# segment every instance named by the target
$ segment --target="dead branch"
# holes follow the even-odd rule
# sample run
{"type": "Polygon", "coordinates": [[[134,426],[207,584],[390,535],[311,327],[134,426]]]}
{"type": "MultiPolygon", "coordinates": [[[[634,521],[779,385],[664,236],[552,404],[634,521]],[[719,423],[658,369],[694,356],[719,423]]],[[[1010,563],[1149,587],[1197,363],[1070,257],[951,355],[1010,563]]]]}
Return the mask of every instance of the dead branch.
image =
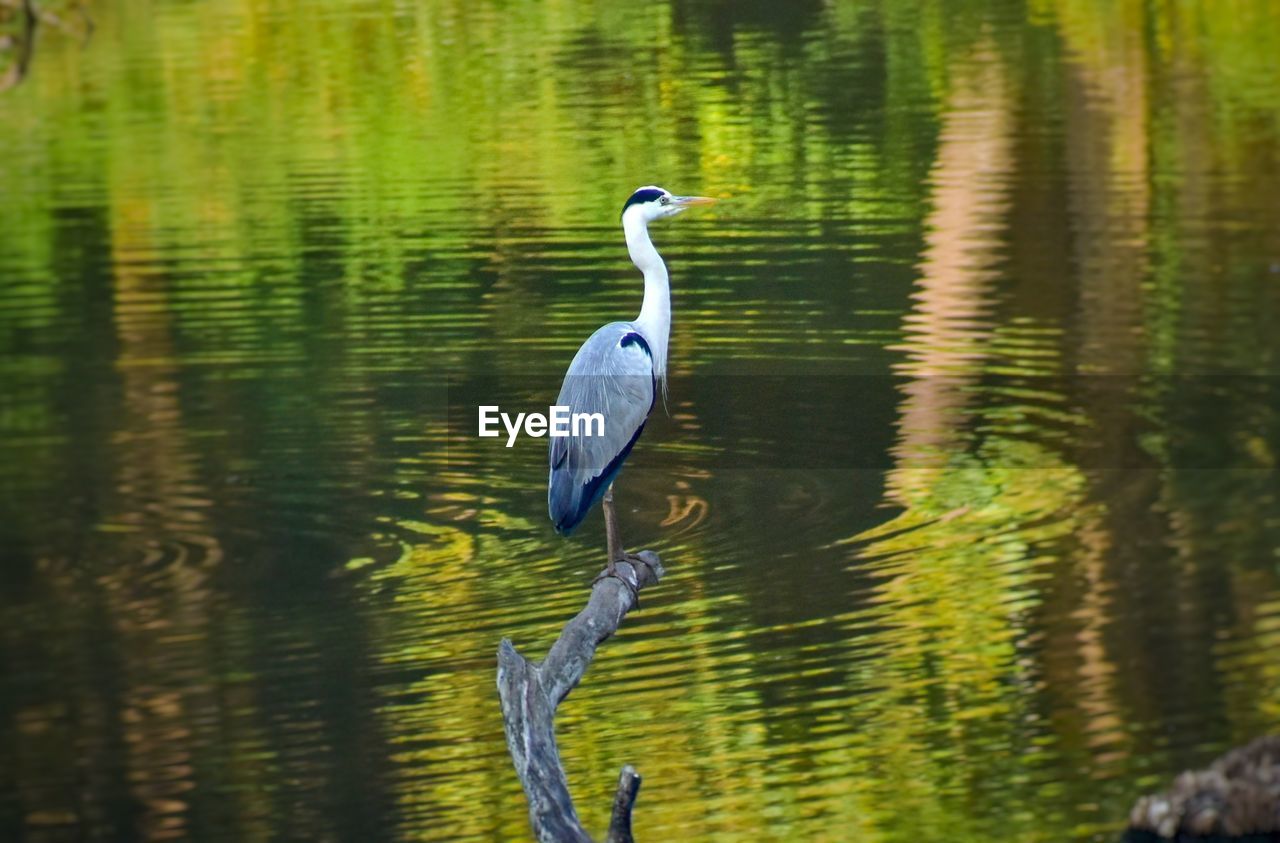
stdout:
{"type": "MultiPolygon", "coordinates": [[[[506,638],[499,646],[497,681],[508,748],[525,793],[534,835],[542,843],[593,843],[576,814],[554,736],[554,717],[557,707],[581,679],[593,659],[597,646],[615,633],[625,615],[638,605],[638,591],[659,581],[664,572],[659,556],[649,550],[616,563],[617,576],[601,576],[595,583],[586,607],[568,622],[542,662],[536,665],[520,655],[506,638]]],[[[642,779],[629,764],[623,768],[618,783],[606,843],[632,843],[631,813],[642,779]]]]}

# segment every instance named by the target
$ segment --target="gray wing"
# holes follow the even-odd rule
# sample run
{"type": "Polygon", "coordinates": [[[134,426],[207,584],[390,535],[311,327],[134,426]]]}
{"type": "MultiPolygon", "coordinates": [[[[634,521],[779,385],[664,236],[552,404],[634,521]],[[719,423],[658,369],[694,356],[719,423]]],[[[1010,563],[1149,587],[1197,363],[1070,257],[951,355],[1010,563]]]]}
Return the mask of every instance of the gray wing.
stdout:
{"type": "Polygon", "coordinates": [[[548,502],[549,514],[558,532],[569,533],[583,518],[606,489],[639,436],[655,401],[655,385],[650,345],[632,323],[616,322],[601,327],[580,347],[567,372],[556,404],[570,407],[570,413],[600,413],[603,417],[603,435],[585,435],[588,429],[597,432],[595,427],[580,426],[578,434],[550,439],[548,502]]]}

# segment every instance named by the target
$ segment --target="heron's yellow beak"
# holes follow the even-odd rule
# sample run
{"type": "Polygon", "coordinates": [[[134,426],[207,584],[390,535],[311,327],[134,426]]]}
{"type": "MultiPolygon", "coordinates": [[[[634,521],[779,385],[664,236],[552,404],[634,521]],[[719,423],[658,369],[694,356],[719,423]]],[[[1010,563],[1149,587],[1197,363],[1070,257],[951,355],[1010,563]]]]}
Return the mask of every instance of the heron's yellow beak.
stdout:
{"type": "Polygon", "coordinates": [[[677,205],[681,207],[688,207],[700,205],[710,205],[720,201],[716,198],[699,196],[679,196],[673,198],[677,205]]]}

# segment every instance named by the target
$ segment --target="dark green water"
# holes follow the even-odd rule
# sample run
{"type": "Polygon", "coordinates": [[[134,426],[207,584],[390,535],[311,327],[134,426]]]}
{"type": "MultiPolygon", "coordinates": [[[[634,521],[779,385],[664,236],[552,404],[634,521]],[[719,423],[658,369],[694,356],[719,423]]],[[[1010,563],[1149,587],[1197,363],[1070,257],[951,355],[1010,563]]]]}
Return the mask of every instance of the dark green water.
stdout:
{"type": "Polygon", "coordinates": [[[93,38],[42,27],[28,78],[0,99],[0,840],[509,840],[527,836],[524,802],[503,745],[493,660],[501,636],[541,655],[604,561],[598,514],[569,540],[555,537],[545,513],[545,439],[510,448],[474,436],[475,404],[545,408],[578,344],[602,322],[635,316],[642,292],[616,223],[623,199],[641,183],[731,200],[654,228],[675,288],[669,412],[656,414],[617,485],[626,539],[661,552],[669,570],[560,712],[559,742],[582,815],[602,829],[618,767],[631,761],[646,775],[635,823],[641,841],[1112,841],[1137,795],[1280,723],[1280,72],[1280,13],[1262,0],[953,2],[265,2],[122,2],[92,6],[93,38]]]}

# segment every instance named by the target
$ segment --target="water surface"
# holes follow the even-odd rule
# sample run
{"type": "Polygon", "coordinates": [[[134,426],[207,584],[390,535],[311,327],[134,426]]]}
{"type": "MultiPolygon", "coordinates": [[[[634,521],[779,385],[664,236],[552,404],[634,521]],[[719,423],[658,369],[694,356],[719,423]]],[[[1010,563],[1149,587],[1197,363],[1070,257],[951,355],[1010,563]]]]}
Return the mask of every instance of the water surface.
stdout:
{"type": "Polygon", "coordinates": [[[617,486],[626,539],[661,552],[669,569],[560,712],[559,742],[582,815],[602,829],[618,767],[634,762],[646,776],[635,824],[640,840],[1114,840],[1135,796],[1280,723],[1280,510],[1274,469],[1280,446],[1280,23],[1268,2],[654,2],[123,2],[93,7],[93,37],[42,28],[27,79],[0,98],[0,839],[32,840],[509,840],[527,836],[524,802],[504,747],[493,674],[502,636],[536,657],[579,605],[603,559],[598,515],[569,540],[554,536],[545,512],[545,440],[478,440],[471,425],[477,402],[545,408],[578,344],[603,321],[634,317],[642,293],[616,221],[624,197],[646,182],[732,200],[654,228],[675,286],[671,389],[617,486]]]}

